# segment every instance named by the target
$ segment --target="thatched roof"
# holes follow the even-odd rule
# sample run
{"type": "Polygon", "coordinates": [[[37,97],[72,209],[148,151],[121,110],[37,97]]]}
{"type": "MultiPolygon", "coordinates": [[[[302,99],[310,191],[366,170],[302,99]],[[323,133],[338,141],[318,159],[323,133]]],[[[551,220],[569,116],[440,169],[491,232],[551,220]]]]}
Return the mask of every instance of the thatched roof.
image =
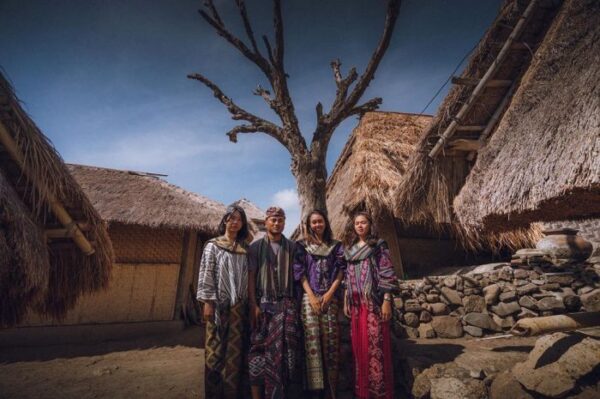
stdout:
{"type": "Polygon", "coordinates": [[[28,310],[33,308],[54,316],[63,316],[81,294],[105,287],[109,279],[113,256],[112,247],[104,224],[52,145],[22,108],[9,82],[0,73],[0,128],[4,137],[0,143],[0,243],[0,325],[12,325],[18,322],[28,310]],[[66,231],[51,209],[51,202],[55,210],[59,206],[80,226],[85,238],[95,252],[86,256],[67,233],[60,237],[45,235],[52,231],[66,231]]]}
{"type": "Polygon", "coordinates": [[[185,190],[167,182],[158,175],[147,173],[68,164],[69,169],[103,219],[109,223],[120,223],[145,226],[155,228],[171,228],[195,230],[208,234],[215,234],[225,209],[223,204],[208,198],[185,190]]]}
{"type": "Polygon", "coordinates": [[[600,1],[567,1],[554,21],[496,130],[486,146],[479,152],[477,160],[463,188],[454,201],[454,208],[461,222],[484,226],[491,229],[502,229],[535,221],[563,220],[600,216],[600,1]]]}
{"type": "Polygon", "coordinates": [[[342,238],[349,215],[358,210],[367,210],[377,218],[390,215],[394,203],[391,194],[397,187],[401,177],[405,172],[406,161],[414,150],[414,146],[423,130],[430,122],[432,116],[390,112],[368,112],[360,120],[359,124],[353,131],[340,156],[331,174],[327,184],[327,205],[329,218],[336,237],[342,238]]]}
{"type": "Polygon", "coordinates": [[[255,204],[245,198],[240,198],[242,199],[236,201],[231,205],[236,205],[241,207],[245,212],[247,217],[251,220],[255,222],[264,222],[265,216],[265,212],[261,209],[255,204]]]}
{"type": "MultiPolygon", "coordinates": [[[[457,114],[458,110],[465,104],[474,90],[472,86],[458,82],[451,90],[440,106],[429,128],[424,132],[417,145],[417,150],[408,162],[407,171],[395,193],[395,215],[407,223],[420,223],[434,226],[453,226],[457,235],[461,235],[474,246],[479,246],[483,239],[487,244],[517,246],[529,244],[529,239],[534,239],[537,235],[526,227],[509,232],[491,233],[484,238],[481,231],[471,226],[458,223],[452,207],[452,201],[461,189],[472,166],[473,153],[460,149],[447,148],[433,160],[428,155],[457,114]]],[[[540,1],[525,24],[523,31],[494,76],[497,83],[509,82],[516,86],[529,65],[532,55],[539,45],[556,14],[559,3],[555,2],[540,1]]],[[[494,22],[482,38],[461,76],[461,82],[479,80],[495,61],[503,45],[520,19],[529,1],[519,0],[506,0],[494,22]]],[[[473,106],[459,122],[461,126],[472,127],[485,126],[491,121],[495,110],[502,109],[503,99],[510,92],[510,88],[501,84],[486,87],[473,106]]],[[[477,140],[482,132],[465,129],[456,132],[453,140],[477,140]]]]}

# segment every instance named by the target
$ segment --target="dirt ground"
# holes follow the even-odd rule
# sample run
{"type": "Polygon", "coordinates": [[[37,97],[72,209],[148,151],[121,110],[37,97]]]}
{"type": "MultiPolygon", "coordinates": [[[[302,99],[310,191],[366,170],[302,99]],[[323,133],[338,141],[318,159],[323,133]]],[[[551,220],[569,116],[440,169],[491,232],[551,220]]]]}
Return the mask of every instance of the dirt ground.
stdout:
{"type": "MultiPolygon", "coordinates": [[[[157,398],[203,398],[204,353],[202,348],[203,336],[201,328],[195,327],[176,334],[151,337],[136,340],[116,341],[84,345],[2,348],[0,352],[0,398],[52,398],[69,399],[108,398],[146,399],[157,398]]],[[[535,340],[515,338],[481,341],[465,338],[453,340],[400,340],[398,352],[425,367],[437,363],[455,362],[466,367],[488,368],[492,362],[502,370],[523,359],[532,348],[535,340]]]]}
{"type": "Polygon", "coordinates": [[[201,328],[191,328],[179,333],[168,336],[158,336],[135,340],[106,342],[97,344],[83,345],[6,348],[0,349],[0,398],[80,399],[103,398],[203,398],[204,352],[201,346],[203,340],[201,328]]]}

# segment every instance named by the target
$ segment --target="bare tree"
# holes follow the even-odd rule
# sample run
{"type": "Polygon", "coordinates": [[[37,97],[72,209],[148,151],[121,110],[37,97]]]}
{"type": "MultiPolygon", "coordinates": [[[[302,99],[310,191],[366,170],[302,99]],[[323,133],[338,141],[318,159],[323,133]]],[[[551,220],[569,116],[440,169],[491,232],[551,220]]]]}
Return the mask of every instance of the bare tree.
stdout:
{"type": "Polygon", "coordinates": [[[400,0],[388,0],[386,17],[382,35],[363,74],[359,76],[355,68],[351,68],[347,75],[343,76],[341,69],[341,62],[336,59],[330,63],[337,88],[336,95],[330,110],[325,112],[320,101],[316,106],[317,122],[309,148],[300,130],[289,90],[284,64],[284,33],[280,0],[273,0],[274,30],[274,46],[266,35],[262,37],[265,55],[259,49],[248,15],[244,0],[235,0],[243,23],[249,44],[233,34],[225,25],[212,0],[206,0],[200,14],[215,30],[221,36],[261,70],[269,81],[271,91],[260,86],[252,93],[263,98],[268,105],[279,117],[280,124],[274,123],[251,113],[240,107],[215,84],[204,76],[198,73],[187,75],[211,89],[215,97],[226,106],[233,120],[244,121],[230,130],[227,134],[232,142],[236,142],[239,133],[264,133],[274,138],[288,150],[291,156],[291,171],[296,180],[298,194],[303,215],[315,208],[326,210],[326,154],[332,134],[342,121],[351,116],[356,115],[360,116],[366,112],[376,110],[383,101],[378,97],[359,103],[389,45],[392,34],[398,15],[400,0]]]}

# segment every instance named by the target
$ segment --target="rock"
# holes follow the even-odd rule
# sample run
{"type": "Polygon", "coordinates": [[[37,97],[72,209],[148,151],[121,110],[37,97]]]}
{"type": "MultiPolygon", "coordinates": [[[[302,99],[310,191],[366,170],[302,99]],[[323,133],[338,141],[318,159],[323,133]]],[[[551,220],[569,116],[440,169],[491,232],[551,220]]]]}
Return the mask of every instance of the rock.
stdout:
{"type": "Polygon", "coordinates": [[[490,399],[533,399],[533,397],[524,390],[522,386],[509,371],[503,371],[494,378],[490,387],[490,399]]]}
{"type": "Polygon", "coordinates": [[[513,328],[512,327],[515,322],[513,316],[509,316],[505,318],[501,318],[501,317],[493,313],[490,315],[492,316],[492,320],[503,329],[513,328]]]}
{"type": "Polygon", "coordinates": [[[432,326],[435,332],[439,337],[444,338],[460,338],[463,334],[463,328],[461,323],[459,319],[451,316],[433,316],[432,326]]]}
{"type": "Polygon", "coordinates": [[[517,292],[519,296],[521,296],[531,294],[536,292],[539,291],[539,287],[534,284],[530,283],[526,285],[521,287],[517,287],[517,292]]]}
{"type": "Polygon", "coordinates": [[[439,302],[438,303],[434,303],[430,305],[431,311],[432,312],[434,316],[445,315],[449,313],[449,309],[447,305],[443,303],[439,302]]]}
{"type": "Polygon", "coordinates": [[[596,289],[594,290],[579,296],[583,306],[587,312],[595,312],[600,311],[600,289],[596,289]]]}
{"type": "Polygon", "coordinates": [[[517,279],[526,279],[529,277],[529,273],[527,270],[521,269],[515,269],[513,272],[514,278],[517,279]]]}
{"type": "Polygon", "coordinates": [[[415,339],[419,338],[419,332],[417,328],[411,327],[405,327],[406,333],[408,337],[408,338],[415,339]]]}
{"type": "Polygon", "coordinates": [[[517,287],[523,286],[529,283],[529,281],[528,280],[520,279],[515,279],[513,282],[513,284],[517,287]]]}
{"type": "Polygon", "coordinates": [[[497,303],[500,292],[500,286],[497,284],[493,284],[485,287],[483,289],[485,301],[487,305],[492,305],[496,303],[497,303]]]}
{"type": "Polygon", "coordinates": [[[454,276],[449,276],[444,279],[443,282],[445,286],[451,288],[455,288],[456,286],[456,277],[454,276]]]}
{"type": "Polygon", "coordinates": [[[518,313],[521,309],[517,301],[514,302],[510,302],[506,303],[505,302],[501,302],[497,305],[491,307],[491,311],[497,314],[498,316],[503,317],[516,313],[518,313]]]}
{"type": "Polygon", "coordinates": [[[462,278],[459,276],[457,276],[456,279],[456,284],[455,289],[459,291],[462,291],[464,287],[464,283],[462,278]]]}
{"type": "Polygon", "coordinates": [[[516,379],[527,389],[552,398],[563,397],[575,388],[577,381],[583,376],[587,375],[599,365],[600,341],[582,334],[574,334],[556,333],[540,337],[537,341],[527,360],[514,366],[512,372],[516,379]]]}
{"type": "Polygon", "coordinates": [[[582,286],[582,287],[578,289],[578,294],[581,295],[586,294],[592,291],[593,291],[594,287],[590,286],[582,286]]]}
{"type": "Polygon", "coordinates": [[[396,309],[402,309],[404,305],[403,299],[400,297],[395,297],[394,300],[394,305],[396,309]]]}
{"type": "Polygon", "coordinates": [[[404,314],[404,321],[407,326],[412,327],[418,327],[419,323],[419,318],[416,314],[411,312],[408,312],[404,314]]]}
{"type": "Polygon", "coordinates": [[[448,300],[449,303],[455,305],[462,305],[462,300],[457,291],[447,287],[442,287],[441,290],[441,295],[448,300]]]}
{"type": "Polygon", "coordinates": [[[501,268],[498,274],[499,279],[506,281],[511,281],[513,278],[513,271],[512,267],[508,266],[506,266],[501,268]]]}
{"type": "Polygon", "coordinates": [[[520,320],[525,318],[538,317],[539,315],[538,313],[534,311],[527,308],[522,308],[521,312],[517,315],[517,319],[520,320]]]}
{"type": "Polygon", "coordinates": [[[520,298],[519,299],[519,305],[526,308],[533,310],[537,310],[538,309],[537,305],[537,301],[533,298],[529,296],[524,296],[520,298]]]}
{"type": "Polygon", "coordinates": [[[423,310],[420,315],[419,320],[419,321],[423,323],[427,323],[431,322],[432,318],[432,314],[425,310],[423,310]]]}
{"type": "Polygon", "coordinates": [[[435,338],[436,334],[431,324],[432,323],[421,323],[418,328],[420,338],[435,338]]]}
{"type": "Polygon", "coordinates": [[[485,301],[483,297],[475,295],[470,295],[463,298],[462,297],[462,301],[464,308],[465,313],[478,312],[483,312],[486,308],[485,301]]]}
{"type": "Polygon", "coordinates": [[[559,311],[566,310],[562,299],[554,297],[547,297],[540,299],[537,303],[538,309],[541,311],[559,311]]]}
{"type": "Polygon", "coordinates": [[[575,312],[579,311],[582,305],[581,301],[579,297],[575,295],[566,295],[563,299],[564,304],[567,311],[570,312],[575,312]]]}
{"type": "Polygon", "coordinates": [[[497,324],[494,321],[488,314],[478,313],[468,313],[462,318],[466,323],[472,326],[487,330],[498,331],[496,332],[502,331],[501,327],[497,324]]]}
{"type": "Polygon", "coordinates": [[[572,288],[568,287],[565,287],[561,288],[561,292],[563,295],[563,299],[564,297],[565,296],[572,296],[576,295],[575,291],[572,288]]]}
{"type": "Polygon", "coordinates": [[[510,266],[510,264],[505,262],[501,262],[503,263],[493,263],[480,265],[475,268],[468,273],[467,272],[468,275],[479,274],[488,273],[501,268],[505,266],[510,266]]]}
{"type": "Polygon", "coordinates": [[[439,301],[439,295],[435,294],[427,294],[426,297],[426,301],[430,303],[440,302],[439,301]]]}
{"type": "Polygon", "coordinates": [[[483,331],[481,328],[469,325],[463,327],[464,332],[465,332],[471,336],[476,337],[482,337],[483,335],[483,331]]]}
{"type": "Polygon", "coordinates": [[[574,277],[572,273],[546,273],[544,276],[546,283],[556,283],[562,286],[567,286],[573,283],[574,281],[574,277]]]}
{"type": "Polygon", "coordinates": [[[431,388],[430,395],[431,399],[483,399],[487,397],[487,393],[485,385],[483,381],[472,379],[466,380],[450,377],[444,377],[440,378],[431,379],[431,388]]]}
{"type": "Polygon", "coordinates": [[[517,298],[517,292],[515,291],[507,291],[509,292],[504,292],[499,295],[499,297],[500,301],[505,302],[511,302],[516,300],[517,298]]]}
{"type": "Polygon", "coordinates": [[[551,291],[555,291],[560,289],[560,285],[557,283],[546,283],[539,286],[541,290],[551,291]]]}
{"type": "Polygon", "coordinates": [[[481,294],[481,290],[478,288],[465,288],[464,290],[464,294],[467,295],[479,295],[481,294]]]}
{"type": "Polygon", "coordinates": [[[477,369],[475,370],[471,370],[470,369],[469,374],[471,378],[483,380],[486,376],[485,372],[481,369],[477,369]]]}
{"type": "Polygon", "coordinates": [[[404,307],[406,312],[412,312],[416,313],[421,312],[422,308],[418,301],[413,299],[412,299],[405,301],[404,307]]]}

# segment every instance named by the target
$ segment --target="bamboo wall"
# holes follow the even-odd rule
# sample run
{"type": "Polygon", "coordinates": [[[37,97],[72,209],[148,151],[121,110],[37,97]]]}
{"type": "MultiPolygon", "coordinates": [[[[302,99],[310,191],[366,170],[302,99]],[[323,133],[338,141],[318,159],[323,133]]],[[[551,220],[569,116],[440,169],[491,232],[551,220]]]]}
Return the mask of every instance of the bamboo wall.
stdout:
{"type": "Polygon", "coordinates": [[[189,291],[188,286],[194,278],[194,262],[196,243],[196,232],[185,234],[183,230],[163,229],[155,229],[137,226],[115,224],[110,226],[109,233],[115,250],[116,260],[113,270],[109,288],[105,291],[82,296],[74,307],[61,322],[49,320],[38,314],[28,314],[22,326],[61,325],[172,320],[177,317],[176,308],[184,302],[189,291]],[[187,244],[184,249],[184,240],[187,244]]]}

